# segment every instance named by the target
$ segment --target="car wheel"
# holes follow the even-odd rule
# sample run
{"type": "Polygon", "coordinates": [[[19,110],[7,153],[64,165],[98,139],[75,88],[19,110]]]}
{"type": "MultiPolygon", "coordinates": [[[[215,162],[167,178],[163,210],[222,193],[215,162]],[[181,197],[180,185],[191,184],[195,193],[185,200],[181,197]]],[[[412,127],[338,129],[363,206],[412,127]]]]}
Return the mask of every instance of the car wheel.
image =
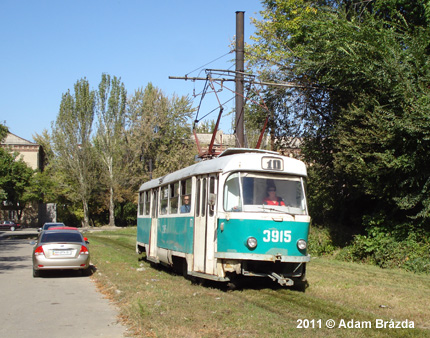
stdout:
{"type": "Polygon", "coordinates": [[[11,226],[10,229],[11,231],[15,231],[16,227],[15,229],[15,226],[11,226]]]}
{"type": "Polygon", "coordinates": [[[40,277],[40,271],[33,268],[33,277],[35,278],[40,277]]]}

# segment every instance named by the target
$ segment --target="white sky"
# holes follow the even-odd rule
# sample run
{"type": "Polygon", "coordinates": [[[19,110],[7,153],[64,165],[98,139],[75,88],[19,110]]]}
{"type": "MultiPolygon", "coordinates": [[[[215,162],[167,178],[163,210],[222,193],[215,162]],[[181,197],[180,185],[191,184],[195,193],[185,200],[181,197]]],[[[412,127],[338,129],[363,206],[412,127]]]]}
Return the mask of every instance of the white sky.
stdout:
{"type": "MultiPolygon", "coordinates": [[[[182,76],[228,53],[236,32],[236,11],[245,11],[245,42],[251,43],[249,36],[255,31],[250,22],[251,17],[258,18],[262,6],[259,0],[158,0],[0,0],[0,49],[1,53],[0,72],[0,123],[5,122],[11,132],[30,141],[35,133],[41,134],[44,129],[51,130],[51,122],[56,119],[62,95],[69,89],[73,92],[73,87],[77,80],[86,77],[92,88],[96,89],[104,72],[121,78],[130,97],[138,88],[145,87],[150,81],[171,98],[172,94],[192,96],[194,90],[199,93],[205,83],[179,80],[169,80],[168,76],[182,76]]],[[[209,68],[234,70],[234,54],[230,54],[204,67],[209,68]]],[[[231,132],[229,116],[221,120],[223,132],[231,132]]],[[[208,112],[217,107],[215,99],[205,108],[208,112]]],[[[188,76],[206,76],[198,71],[188,76]]],[[[206,119],[216,119],[218,113],[215,112],[206,119]]],[[[194,99],[195,107],[200,102],[200,96],[194,99]]],[[[226,106],[225,112],[231,110],[226,106]]]]}

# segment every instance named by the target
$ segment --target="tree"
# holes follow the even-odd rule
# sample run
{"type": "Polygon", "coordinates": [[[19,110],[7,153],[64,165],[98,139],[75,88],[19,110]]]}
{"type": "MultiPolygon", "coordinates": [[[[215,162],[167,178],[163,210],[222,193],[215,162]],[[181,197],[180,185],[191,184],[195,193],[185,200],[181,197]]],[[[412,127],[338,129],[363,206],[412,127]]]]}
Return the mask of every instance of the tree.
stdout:
{"type": "Polygon", "coordinates": [[[63,94],[58,115],[56,120],[52,128],[52,135],[53,149],[57,163],[57,168],[62,174],[65,179],[65,183],[74,194],[70,197],[75,200],[79,199],[83,207],[83,215],[82,226],[89,226],[89,214],[88,203],[94,186],[95,168],[93,147],[91,141],[92,126],[95,113],[96,101],[96,93],[89,88],[89,82],[85,79],[80,79],[74,86],[74,94],[70,94],[70,90],[63,94]]]}
{"type": "Polygon", "coordinates": [[[6,150],[0,147],[0,197],[6,207],[11,210],[16,210],[18,217],[18,221],[22,216],[22,212],[29,201],[33,200],[33,196],[28,193],[32,182],[33,171],[22,159],[18,159],[18,153],[11,154],[6,150]]]}
{"type": "Polygon", "coordinates": [[[380,224],[403,227],[425,227],[430,217],[429,191],[430,181],[425,173],[429,163],[426,155],[430,149],[429,134],[429,45],[430,31],[429,10],[425,1],[386,0],[365,2],[343,1],[270,0],[264,2],[263,21],[257,22],[256,44],[252,50],[253,64],[261,66],[260,75],[279,80],[295,82],[298,86],[268,100],[276,101],[287,100],[284,106],[289,108],[279,114],[287,117],[284,129],[306,139],[303,151],[310,166],[310,192],[315,218],[321,222],[339,222],[355,226],[380,224]],[[295,121],[295,128],[291,128],[291,121],[295,121]]]}
{"type": "Polygon", "coordinates": [[[52,147],[52,141],[51,136],[46,128],[45,128],[40,136],[37,132],[33,136],[35,143],[40,145],[43,151],[43,162],[41,165],[44,170],[45,170],[50,163],[54,158],[55,156],[52,147]]]}
{"type": "MultiPolygon", "coordinates": [[[[2,143],[5,138],[6,138],[8,130],[7,127],[2,124],[0,124],[0,140],[2,143]]],[[[4,201],[7,197],[7,195],[6,193],[0,185],[0,201],[4,201]]]]}
{"type": "Polygon", "coordinates": [[[214,130],[216,125],[216,121],[214,120],[208,120],[200,123],[196,126],[196,132],[199,133],[213,133],[214,130]]]}
{"type": "Polygon", "coordinates": [[[135,191],[142,182],[152,177],[158,177],[191,164],[195,153],[194,145],[190,139],[191,131],[190,121],[192,112],[190,98],[173,96],[170,100],[160,90],[149,83],[145,89],[138,89],[129,101],[127,137],[129,145],[129,153],[133,155],[130,161],[130,170],[134,181],[130,183],[135,191]]]}
{"type": "Polygon", "coordinates": [[[117,187],[119,188],[120,179],[125,175],[124,169],[125,165],[123,155],[123,148],[122,143],[124,139],[125,125],[126,101],[126,92],[124,84],[116,77],[111,78],[108,74],[103,74],[99,87],[97,98],[98,98],[97,112],[98,116],[98,128],[95,140],[95,144],[98,156],[101,162],[101,166],[106,178],[106,185],[109,191],[109,226],[115,226],[115,216],[114,212],[115,202],[115,194],[117,187]]]}
{"type": "Polygon", "coordinates": [[[3,141],[6,137],[8,132],[8,128],[2,124],[0,124],[0,141],[3,141]]]}

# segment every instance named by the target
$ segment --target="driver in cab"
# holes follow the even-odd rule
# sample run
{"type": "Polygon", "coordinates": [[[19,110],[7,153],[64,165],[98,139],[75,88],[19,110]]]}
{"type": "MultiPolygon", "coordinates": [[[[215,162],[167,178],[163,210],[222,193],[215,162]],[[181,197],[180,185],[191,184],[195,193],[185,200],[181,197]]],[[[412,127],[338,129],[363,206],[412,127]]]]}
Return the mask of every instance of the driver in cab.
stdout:
{"type": "Polygon", "coordinates": [[[269,186],[266,191],[266,196],[263,200],[263,204],[266,205],[270,205],[275,206],[273,205],[281,206],[285,206],[285,204],[281,197],[278,197],[276,193],[276,187],[272,186],[269,186]]]}

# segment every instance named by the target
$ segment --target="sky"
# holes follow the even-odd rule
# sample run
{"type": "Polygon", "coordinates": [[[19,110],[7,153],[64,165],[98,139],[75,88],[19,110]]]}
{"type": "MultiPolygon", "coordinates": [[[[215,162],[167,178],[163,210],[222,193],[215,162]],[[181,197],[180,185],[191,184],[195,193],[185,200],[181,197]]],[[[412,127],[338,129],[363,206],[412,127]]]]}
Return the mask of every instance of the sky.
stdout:
{"type": "MultiPolygon", "coordinates": [[[[80,79],[87,78],[92,89],[96,89],[103,73],[120,77],[126,88],[129,96],[150,83],[162,90],[167,97],[189,95],[193,100],[193,106],[200,104],[200,96],[193,98],[193,93],[200,93],[205,81],[170,80],[168,76],[186,76],[205,77],[204,68],[234,70],[234,53],[228,53],[236,32],[236,11],[244,11],[245,43],[252,43],[249,37],[255,32],[250,18],[261,18],[259,12],[263,9],[260,0],[103,0],[0,0],[0,123],[6,124],[10,132],[32,142],[35,134],[42,134],[44,129],[51,131],[51,123],[55,120],[59,110],[62,95],[70,89],[73,94],[73,85],[80,79]]],[[[216,96],[208,94],[199,113],[199,118],[217,107],[216,96]]],[[[226,133],[231,133],[231,115],[222,118],[221,129],[226,133]]],[[[217,109],[205,119],[213,120],[217,118],[217,109]]],[[[227,113],[234,105],[234,99],[224,108],[227,113]]],[[[227,95],[225,89],[222,95],[227,95]]]]}

